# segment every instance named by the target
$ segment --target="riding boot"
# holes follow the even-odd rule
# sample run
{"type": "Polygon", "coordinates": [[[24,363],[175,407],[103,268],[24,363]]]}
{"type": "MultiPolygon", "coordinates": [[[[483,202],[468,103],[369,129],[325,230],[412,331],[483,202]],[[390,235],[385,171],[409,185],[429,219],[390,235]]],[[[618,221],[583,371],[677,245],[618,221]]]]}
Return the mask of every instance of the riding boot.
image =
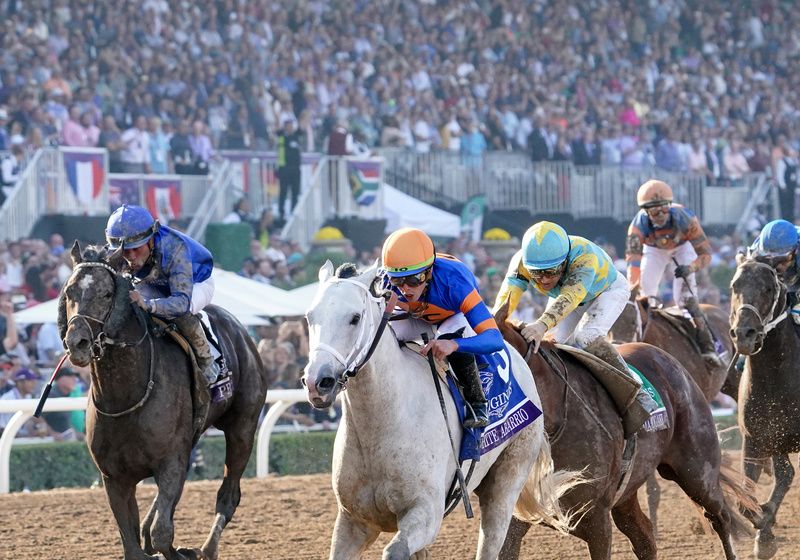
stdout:
{"type": "Polygon", "coordinates": [[[472,411],[472,416],[465,419],[464,424],[465,428],[475,428],[484,427],[488,424],[487,403],[483,390],[478,369],[475,358],[471,353],[455,352],[450,355],[448,359],[456,377],[464,389],[464,397],[472,411]]]}
{"type": "Polygon", "coordinates": [[[727,365],[717,352],[713,336],[708,326],[707,320],[697,301],[694,297],[687,297],[684,303],[687,310],[692,317],[694,321],[696,329],[696,338],[701,351],[701,354],[706,364],[712,368],[722,367],[727,365]]]}
{"type": "Polygon", "coordinates": [[[194,386],[193,395],[194,413],[193,424],[196,432],[202,430],[210,407],[211,396],[208,386],[217,379],[218,371],[218,366],[213,358],[199,317],[188,313],[173,320],[180,332],[188,341],[195,355],[198,369],[201,373],[206,383],[198,382],[197,376],[193,374],[194,386]]]}
{"type": "Polygon", "coordinates": [[[615,403],[622,417],[624,431],[626,439],[638,432],[658,406],[649,393],[643,389],[640,382],[632,377],[625,362],[613,344],[603,337],[598,337],[583,349],[607,363],[624,376],[623,378],[601,380],[615,403]]]}

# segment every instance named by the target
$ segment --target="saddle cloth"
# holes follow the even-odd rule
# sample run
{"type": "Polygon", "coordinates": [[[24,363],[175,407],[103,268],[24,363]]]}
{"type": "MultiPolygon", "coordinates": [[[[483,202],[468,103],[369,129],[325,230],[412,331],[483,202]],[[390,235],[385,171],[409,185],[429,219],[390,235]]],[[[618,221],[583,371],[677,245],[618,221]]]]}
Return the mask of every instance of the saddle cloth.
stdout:
{"type": "MultiPolygon", "coordinates": [[[[437,373],[446,380],[457,410],[463,431],[459,454],[459,461],[478,460],[481,456],[507,441],[542,415],[542,411],[530,400],[519,385],[512,370],[510,357],[506,349],[492,354],[475,355],[487,404],[489,423],[485,428],[463,428],[463,423],[468,414],[467,407],[460,388],[454,376],[446,363],[437,361],[437,373]]],[[[419,352],[421,346],[411,343],[405,344],[414,351],[419,352]]]]}

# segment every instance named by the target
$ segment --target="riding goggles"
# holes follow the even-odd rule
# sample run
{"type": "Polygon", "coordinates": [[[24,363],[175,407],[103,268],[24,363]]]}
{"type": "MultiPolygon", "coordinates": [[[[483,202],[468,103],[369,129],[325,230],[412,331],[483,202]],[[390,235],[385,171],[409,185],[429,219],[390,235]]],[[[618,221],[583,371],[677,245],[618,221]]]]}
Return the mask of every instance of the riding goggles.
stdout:
{"type": "Polygon", "coordinates": [[[563,266],[560,264],[554,267],[546,269],[528,269],[528,272],[532,278],[536,279],[547,278],[552,278],[558,276],[562,271],[563,266]]]}
{"type": "Polygon", "coordinates": [[[389,281],[392,286],[399,287],[406,285],[412,287],[416,287],[425,282],[428,278],[428,271],[422,271],[418,273],[406,276],[396,277],[389,277],[389,281]]]}
{"type": "Polygon", "coordinates": [[[668,214],[670,209],[670,203],[665,203],[659,205],[647,207],[645,209],[647,215],[651,217],[655,217],[661,214],[668,214]]]}

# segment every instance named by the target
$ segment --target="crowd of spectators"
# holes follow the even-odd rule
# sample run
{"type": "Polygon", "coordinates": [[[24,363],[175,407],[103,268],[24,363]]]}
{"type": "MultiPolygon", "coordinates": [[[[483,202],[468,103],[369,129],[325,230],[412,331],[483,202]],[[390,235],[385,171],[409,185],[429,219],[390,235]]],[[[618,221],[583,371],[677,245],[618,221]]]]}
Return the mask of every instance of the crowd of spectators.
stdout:
{"type": "Polygon", "coordinates": [[[33,149],[47,143],[108,147],[115,170],[204,172],[218,148],[274,149],[283,124],[296,121],[307,149],[323,149],[332,132],[349,128],[355,141],[371,146],[405,146],[416,151],[451,150],[475,159],[485,150],[523,150],[535,160],[571,160],[578,164],[657,165],[668,170],[688,170],[707,175],[710,182],[738,182],[748,171],[762,171],[796,155],[800,133],[798,125],[798,75],[791,71],[800,53],[800,13],[789,3],[772,0],[732,3],[721,0],[645,2],[610,0],[556,2],[543,0],[411,1],[398,4],[390,0],[343,2],[281,0],[269,3],[210,0],[171,2],[164,0],[33,0],[0,2],[3,25],[0,83],[0,150],[19,143],[33,149]]]}

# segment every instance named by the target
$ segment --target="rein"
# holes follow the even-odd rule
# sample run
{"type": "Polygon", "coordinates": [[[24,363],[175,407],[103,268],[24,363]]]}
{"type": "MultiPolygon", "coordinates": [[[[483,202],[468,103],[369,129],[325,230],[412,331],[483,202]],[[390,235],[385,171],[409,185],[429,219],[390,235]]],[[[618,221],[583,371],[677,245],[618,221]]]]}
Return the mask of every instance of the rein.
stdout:
{"type": "Polygon", "coordinates": [[[321,342],[314,348],[314,352],[322,350],[327,352],[343,365],[345,369],[337,381],[343,391],[349,379],[356,376],[359,371],[369,360],[372,356],[390,319],[398,298],[394,291],[390,291],[388,297],[373,295],[369,287],[351,278],[332,278],[327,281],[334,284],[344,282],[352,284],[364,291],[365,311],[369,308],[370,300],[380,308],[382,304],[385,304],[378,327],[374,330],[374,321],[373,314],[367,312],[363,315],[357,340],[347,356],[343,356],[338,350],[331,346],[321,342]],[[366,346],[367,337],[374,331],[370,345],[366,346]]]}
{"type": "MultiPolygon", "coordinates": [[[[134,313],[142,329],[142,335],[137,341],[128,341],[118,340],[108,337],[105,332],[107,322],[115,307],[115,299],[112,303],[102,320],[88,315],[77,313],[69,319],[67,326],[77,319],[82,321],[92,335],[94,334],[90,321],[101,325],[101,330],[93,339],[91,349],[92,367],[93,373],[96,373],[96,364],[103,357],[106,346],[113,346],[123,348],[139,346],[144,340],[148,339],[150,352],[149,361],[149,378],[144,395],[137,403],[125,410],[115,413],[103,411],[98,405],[92,385],[92,402],[96,410],[100,415],[113,418],[124,416],[142,407],[150,397],[154,386],[154,378],[155,360],[154,343],[142,313],[138,311],[134,313]]],[[[85,268],[102,268],[110,272],[116,283],[117,272],[108,264],[100,262],[83,262],[75,266],[75,271],[85,268]]]]}
{"type": "MultiPolygon", "coordinates": [[[[767,316],[763,317],[758,309],[753,305],[746,303],[741,304],[736,310],[736,315],[737,319],[742,310],[747,310],[753,313],[756,317],[761,327],[761,335],[765,336],[779,324],[788,317],[788,309],[776,316],[774,316],[776,309],[780,299],[781,289],[781,283],[776,273],[769,265],[755,261],[757,265],[765,267],[771,272],[776,285],[776,296],[773,300],[770,310],[767,316]]],[[[753,353],[756,354],[762,350],[763,346],[753,353]]]]}

